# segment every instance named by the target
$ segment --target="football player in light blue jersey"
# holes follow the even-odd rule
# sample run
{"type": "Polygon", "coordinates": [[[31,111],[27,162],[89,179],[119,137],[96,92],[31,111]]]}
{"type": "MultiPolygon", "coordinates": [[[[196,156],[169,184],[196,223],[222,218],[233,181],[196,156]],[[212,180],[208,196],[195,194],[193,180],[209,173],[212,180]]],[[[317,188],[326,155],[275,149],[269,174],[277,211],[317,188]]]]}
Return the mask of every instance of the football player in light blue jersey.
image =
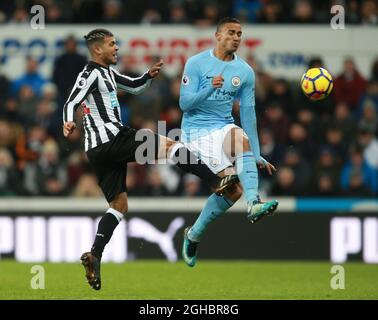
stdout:
{"type": "Polygon", "coordinates": [[[257,165],[268,170],[269,174],[276,170],[274,166],[268,162],[261,156],[257,130],[255,107],[255,75],[253,69],[243,60],[235,54],[240,44],[242,33],[240,22],[236,19],[227,17],[219,21],[215,35],[216,48],[202,52],[188,59],[184,71],[180,92],[180,107],[183,111],[182,130],[182,140],[190,150],[209,166],[212,171],[222,177],[229,174],[230,169],[235,170],[238,175],[240,182],[227,189],[223,196],[213,193],[208,199],[201,213],[193,226],[185,228],[182,252],[185,262],[192,267],[196,264],[197,248],[203,234],[209,224],[227,211],[241,196],[243,192],[247,202],[248,213],[247,218],[252,223],[259,221],[262,217],[272,214],[278,206],[278,201],[261,202],[258,195],[258,178],[257,165]],[[241,128],[235,125],[232,114],[233,100],[240,100],[240,112],[241,128]]]}

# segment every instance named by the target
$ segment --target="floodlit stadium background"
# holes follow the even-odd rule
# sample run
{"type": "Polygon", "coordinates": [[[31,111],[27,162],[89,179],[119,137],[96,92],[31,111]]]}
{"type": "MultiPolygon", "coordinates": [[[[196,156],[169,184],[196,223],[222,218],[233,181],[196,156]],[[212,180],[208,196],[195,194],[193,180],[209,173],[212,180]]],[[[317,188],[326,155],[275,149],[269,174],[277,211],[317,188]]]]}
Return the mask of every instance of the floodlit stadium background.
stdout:
{"type": "MultiPolygon", "coordinates": [[[[200,259],[286,259],[322,260],[341,263],[351,260],[378,263],[378,44],[378,6],[376,1],[339,1],[345,8],[345,29],[332,30],[330,8],[336,1],[280,1],[117,1],[0,1],[0,259],[10,258],[22,262],[77,262],[82,252],[90,248],[98,218],[104,213],[106,205],[82,150],[83,131],[79,128],[67,142],[62,138],[62,106],[76,78],[88,59],[82,36],[92,29],[101,26],[111,30],[115,34],[120,46],[118,69],[131,76],[139,74],[160,57],[165,61],[163,72],[140,97],[119,93],[123,121],[136,128],[150,128],[157,131],[157,120],[166,120],[166,133],[180,126],[181,115],[178,99],[183,63],[190,56],[213,45],[214,23],[222,16],[236,16],[243,22],[243,40],[239,53],[256,71],[256,105],[262,155],[278,167],[278,171],[273,178],[261,171],[260,192],[262,198],[279,197],[280,204],[278,216],[268,218],[255,225],[250,225],[245,217],[246,203],[241,199],[228,215],[211,226],[201,245],[200,259]],[[309,65],[322,65],[333,75],[335,86],[332,96],[321,102],[311,104],[300,92],[299,80],[309,65]],[[46,25],[41,29],[32,29],[30,7],[36,3],[45,7],[46,25]],[[246,244],[259,243],[258,247],[246,244]]],[[[169,165],[149,166],[129,164],[127,182],[130,199],[128,218],[118,227],[104,257],[104,261],[122,262],[128,260],[154,258],[175,261],[179,259],[183,227],[194,222],[210,191],[197,177],[185,175],[169,165]]],[[[235,118],[238,122],[238,105],[235,103],[235,118]]]]}

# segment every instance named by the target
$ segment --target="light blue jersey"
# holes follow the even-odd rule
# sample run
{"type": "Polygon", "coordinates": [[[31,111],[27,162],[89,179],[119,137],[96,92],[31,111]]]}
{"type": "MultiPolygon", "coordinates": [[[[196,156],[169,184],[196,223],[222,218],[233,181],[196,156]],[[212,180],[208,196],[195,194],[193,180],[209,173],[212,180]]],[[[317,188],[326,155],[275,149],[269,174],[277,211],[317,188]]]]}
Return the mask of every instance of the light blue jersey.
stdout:
{"type": "Polygon", "coordinates": [[[255,77],[253,69],[243,60],[234,53],[234,59],[230,61],[223,61],[214,56],[213,50],[208,50],[191,57],[186,63],[182,80],[180,92],[180,107],[183,111],[182,130],[182,141],[188,142],[206,133],[203,129],[208,130],[207,133],[223,127],[228,124],[233,123],[232,111],[233,101],[236,99],[240,100],[240,118],[242,127],[249,139],[251,147],[258,161],[260,155],[260,151],[257,133],[255,109],[255,99],[254,95],[255,89],[255,77]],[[222,88],[214,88],[212,85],[212,78],[219,75],[223,75],[224,81],[222,88]]]}

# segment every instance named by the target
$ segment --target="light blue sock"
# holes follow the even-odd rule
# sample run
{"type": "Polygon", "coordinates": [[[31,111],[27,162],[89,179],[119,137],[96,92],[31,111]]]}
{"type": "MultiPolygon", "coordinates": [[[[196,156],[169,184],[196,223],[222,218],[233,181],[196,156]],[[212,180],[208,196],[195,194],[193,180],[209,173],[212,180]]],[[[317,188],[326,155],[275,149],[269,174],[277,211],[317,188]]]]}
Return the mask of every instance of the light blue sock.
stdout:
{"type": "Polygon", "coordinates": [[[193,241],[199,242],[204,232],[210,223],[225,213],[227,209],[228,209],[235,203],[230,200],[222,196],[216,195],[214,192],[208,199],[205,205],[196,221],[189,231],[188,234],[189,239],[193,241]]]}
{"type": "Polygon", "coordinates": [[[258,174],[257,170],[256,161],[252,151],[248,151],[237,155],[236,159],[236,163],[237,173],[244,190],[244,194],[248,202],[252,203],[253,201],[257,200],[258,192],[258,174]]]}

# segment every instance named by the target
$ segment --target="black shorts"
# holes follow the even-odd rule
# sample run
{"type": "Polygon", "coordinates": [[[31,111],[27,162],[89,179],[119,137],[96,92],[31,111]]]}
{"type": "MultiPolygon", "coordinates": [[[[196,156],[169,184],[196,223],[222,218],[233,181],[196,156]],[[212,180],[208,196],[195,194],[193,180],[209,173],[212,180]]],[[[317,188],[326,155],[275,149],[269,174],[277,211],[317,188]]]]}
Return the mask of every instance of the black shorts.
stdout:
{"type": "Polygon", "coordinates": [[[91,149],[86,152],[89,161],[97,177],[99,185],[109,203],[119,194],[127,191],[126,183],[127,167],[127,162],[134,162],[141,158],[149,161],[157,158],[159,146],[159,136],[149,131],[143,130],[143,140],[139,141],[136,140],[137,130],[124,125],[114,138],[108,142],[91,149]],[[144,144],[140,149],[137,148],[144,144]]]}

